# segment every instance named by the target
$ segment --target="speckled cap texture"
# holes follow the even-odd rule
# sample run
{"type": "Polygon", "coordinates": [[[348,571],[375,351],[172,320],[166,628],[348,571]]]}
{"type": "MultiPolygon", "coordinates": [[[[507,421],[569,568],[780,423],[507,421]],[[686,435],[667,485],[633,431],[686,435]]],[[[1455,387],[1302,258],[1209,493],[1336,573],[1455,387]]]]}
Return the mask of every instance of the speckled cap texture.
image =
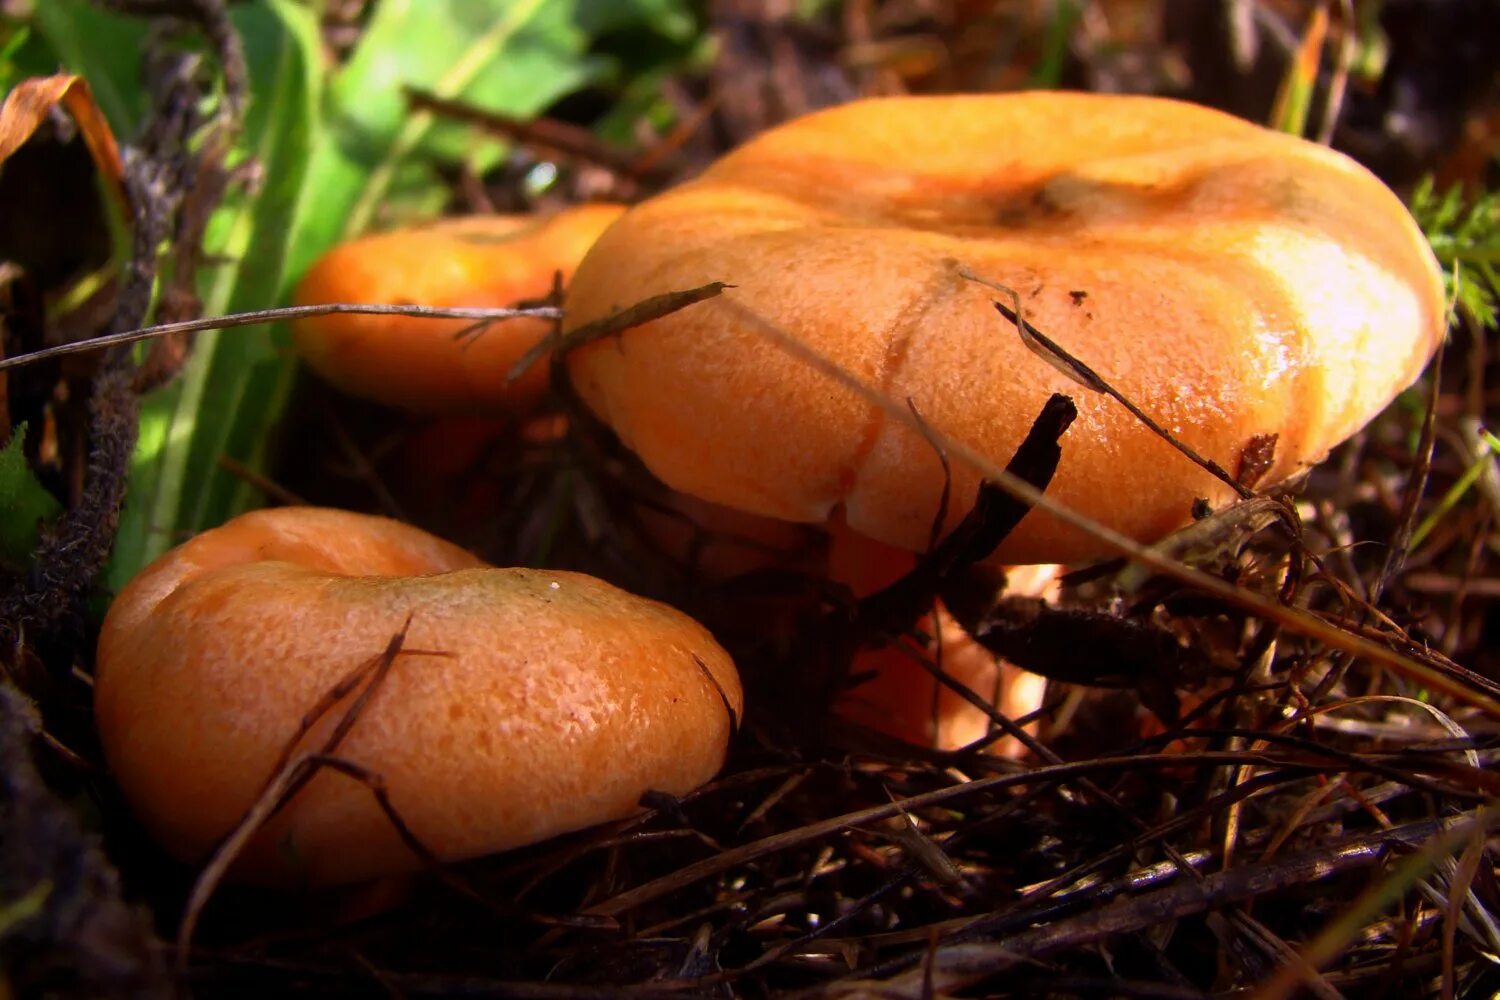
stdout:
{"type": "MultiPolygon", "coordinates": [[[[98,729],[111,769],[143,823],[175,856],[200,863],[256,799],[304,716],[360,665],[372,663],[409,620],[405,644],[336,754],[384,779],[392,804],[419,839],[446,861],[498,851],[631,814],[647,789],[683,795],[716,774],[742,701],[738,677],[728,656],[699,624],[669,608],[576,573],[488,568],[464,551],[395,521],[329,510],[284,507],[245,515],[188,542],[151,565],[122,591],[107,617],[99,645],[95,705],[98,729]]],[[[419,867],[364,786],[344,775],[322,772],[259,832],[234,874],[268,883],[339,883],[419,867]]],[[[320,745],[349,704],[351,693],[297,745],[304,751],[320,745]]]]}
{"type": "MultiPolygon", "coordinates": [[[[1434,256],[1398,198],[1362,167],[1334,151],[1201,107],[1157,98],[1041,93],[872,99],[821,111],[765,133],[719,161],[697,179],[638,205],[606,231],[579,267],[568,293],[565,322],[571,329],[653,295],[719,281],[734,285],[721,296],[573,353],[569,366],[580,396],[667,485],[715,503],[786,520],[819,523],[842,516],[856,532],[912,551],[924,548],[944,487],[940,460],[928,440],[772,343],[756,326],[773,323],[901,405],[909,399],[930,426],[1003,466],[1052,391],[1073,395],[1081,415],[1062,440],[1063,461],[1049,492],[1056,499],[1139,540],[1152,540],[1189,520],[1195,497],[1225,504],[1233,494],[1150,432],[1114,401],[1074,383],[1028,349],[992,305],[996,291],[963,277],[965,270],[1016,290],[1027,318],[1194,448],[1234,472],[1253,438],[1279,436],[1264,486],[1294,475],[1362,426],[1418,375],[1444,332],[1444,292],[1434,256]]],[[[1032,513],[996,556],[1008,563],[1071,561],[1105,553],[1099,542],[1041,513],[1032,513]]],[[[949,527],[972,505],[979,473],[955,461],[949,527]]]]}

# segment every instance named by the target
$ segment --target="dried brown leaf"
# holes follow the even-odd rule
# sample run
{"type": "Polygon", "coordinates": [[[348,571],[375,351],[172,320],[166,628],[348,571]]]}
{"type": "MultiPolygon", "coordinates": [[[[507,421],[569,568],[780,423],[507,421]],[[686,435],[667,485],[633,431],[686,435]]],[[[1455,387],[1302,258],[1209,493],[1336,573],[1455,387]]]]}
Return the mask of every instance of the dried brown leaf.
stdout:
{"type": "Polygon", "coordinates": [[[123,163],[115,137],[93,97],[87,81],[74,74],[59,74],[51,76],[27,78],[11,90],[0,109],[0,165],[26,143],[56,107],[62,106],[72,116],[93,159],[117,203],[122,206],[126,203],[122,184],[123,163]]]}

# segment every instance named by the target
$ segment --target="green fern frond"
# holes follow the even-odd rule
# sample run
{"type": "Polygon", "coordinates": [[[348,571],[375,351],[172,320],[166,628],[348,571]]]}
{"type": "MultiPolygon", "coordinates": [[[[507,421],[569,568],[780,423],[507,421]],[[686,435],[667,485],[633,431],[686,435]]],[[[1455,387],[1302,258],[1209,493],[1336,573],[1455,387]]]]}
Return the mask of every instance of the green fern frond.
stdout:
{"type": "Polygon", "coordinates": [[[1427,237],[1443,268],[1451,302],[1483,327],[1495,327],[1500,309],[1500,192],[1484,192],[1472,200],[1466,199],[1461,185],[1456,184],[1439,194],[1429,175],[1421,181],[1411,195],[1410,210],[1427,237]]]}

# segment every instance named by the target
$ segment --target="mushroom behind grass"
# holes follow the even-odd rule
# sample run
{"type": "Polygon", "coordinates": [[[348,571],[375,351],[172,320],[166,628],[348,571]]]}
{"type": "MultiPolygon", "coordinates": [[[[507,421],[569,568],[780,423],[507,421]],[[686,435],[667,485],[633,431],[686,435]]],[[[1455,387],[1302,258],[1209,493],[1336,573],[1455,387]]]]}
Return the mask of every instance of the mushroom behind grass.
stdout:
{"type": "MultiPolygon", "coordinates": [[[[373,302],[444,307],[508,307],[547,296],[559,274],[565,281],[596,237],[623,212],[622,205],[582,203],[550,216],[467,216],[368,236],[339,245],[319,259],[297,287],[296,303],[373,302]]],[[[314,370],[346,392],[396,407],[427,414],[477,414],[527,410],[545,393],[548,366],[536,364],[517,382],[507,381],[512,366],[548,331],[547,322],[530,319],[511,320],[477,331],[470,322],[397,316],[335,315],[302,320],[292,327],[300,355],[314,370]],[[471,337],[455,336],[472,329],[471,337]]]]}
{"type": "MultiPolygon", "coordinates": [[[[489,568],[463,550],[396,521],[326,509],[284,508],[246,514],[171,551],[130,581],[108,613],[99,644],[95,698],[96,720],[108,762],[141,821],[176,857],[200,863],[255,802],[290,747],[303,754],[323,747],[343,715],[354,722],[332,753],[374,777],[411,833],[441,860],[457,860],[510,848],[631,814],[647,790],[684,795],[717,772],[742,706],[739,680],[729,657],[698,624],[674,610],[573,572],[489,568]],[[393,660],[356,714],[348,713],[370,681],[381,654],[405,630],[393,660]],[[304,721],[337,690],[340,700],[302,732],[304,721]]],[[[363,782],[324,770],[258,831],[233,870],[242,879],[275,884],[333,884],[418,868],[421,864],[363,782]]]]}

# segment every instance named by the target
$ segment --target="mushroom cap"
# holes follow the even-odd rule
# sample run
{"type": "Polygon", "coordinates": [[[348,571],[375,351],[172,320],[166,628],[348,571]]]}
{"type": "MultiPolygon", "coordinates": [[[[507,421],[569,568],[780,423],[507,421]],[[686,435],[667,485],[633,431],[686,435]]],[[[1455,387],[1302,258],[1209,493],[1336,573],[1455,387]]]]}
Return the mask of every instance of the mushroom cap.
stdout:
{"type": "MultiPolygon", "coordinates": [[[[348,302],[421,305],[435,307],[505,307],[549,295],[557,272],[566,280],[597,236],[625,210],[617,204],[584,204],[547,216],[483,216],[459,218],[368,236],[335,247],[314,264],[296,290],[297,305],[348,302]]],[[[549,330],[546,320],[518,319],[494,323],[473,338],[455,339],[457,333],[473,325],[469,321],[347,314],[303,319],[292,324],[297,351],[318,374],[346,392],[396,407],[427,413],[475,413],[524,408],[540,397],[547,384],[547,364],[537,364],[514,383],[506,384],[511,367],[549,330]]]]}
{"type": "MultiPolygon", "coordinates": [[[[577,392],[670,487],[762,516],[817,523],[842,516],[857,533],[910,550],[924,549],[943,489],[942,464],[929,441],[765,338],[756,323],[773,323],[899,403],[910,399],[928,425],[1003,466],[1052,391],[1074,395],[1081,415],[1062,440],[1063,457],[1050,496],[1143,542],[1187,522],[1195,497],[1225,503],[1233,493],[1152,434],[1113,400],[1080,387],[1027,348],[991,305],[996,292],[961,276],[961,268],[1017,290],[1029,321],[1099,373],[1175,435],[1232,472],[1257,435],[1278,436],[1265,485],[1292,476],[1363,425],[1418,375],[1444,332],[1443,284],[1432,251],[1398,199],[1365,169],[1336,152],[1208,109],[1158,98],[1034,92],[1021,94],[871,99],[820,111],[765,133],[719,161],[696,180],[636,206],[604,234],[580,265],[567,294],[565,326],[574,328],[653,295],[721,280],[736,286],[721,295],[569,356],[577,392]]],[[[1008,563],[1066,562],[1104,554],[1102,543],[1037,511],[1002,546],[995,559],[1008,563]]],[[[973,504],[980,473],[955,460],[949,527],[973,504]]]]}
{"type": "MultiPolygon", "coordinates": [[[[475,857],[632,814],[647,789],[682,795],[711,778],[720,766],[743,697],[730,658],[701,626],[677,611],[573,572],[488,568],[464,551],[397,521],[331,510],[284,507],[243,515],[170,551],[124,587],[105,620],[98,651],[94,712],[108,762],[141,821],[172,854],[200,862],[256,800],[305,716],[349,673],[373,661],[409,619],[403,648],[335,754],[380,776],[396,811],[419,839],[446,861],[475,857]]],[[[343,775],[322,771],[256,834],[233,874],[263,883],[335,884],[420,867],[364,785],[343,775]]],[[[320,747],[353,698],[347,695],[297,744],[300,751],[320,747]]]]}

